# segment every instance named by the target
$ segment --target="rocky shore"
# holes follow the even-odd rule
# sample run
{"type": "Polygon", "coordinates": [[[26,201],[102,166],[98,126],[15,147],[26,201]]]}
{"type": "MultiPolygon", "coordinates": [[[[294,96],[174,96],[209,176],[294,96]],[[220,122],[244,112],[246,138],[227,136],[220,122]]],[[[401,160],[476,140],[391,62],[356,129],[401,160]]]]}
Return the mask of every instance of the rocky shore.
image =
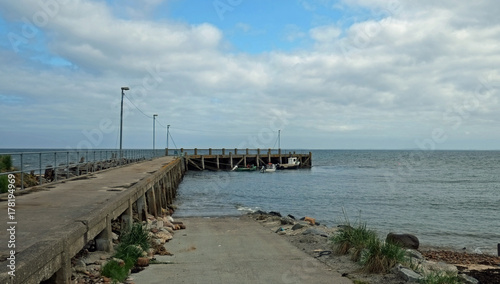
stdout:
{"type": "MultiPolygon", "coordinates": [[[[406,267],[399,266],[384,274],[371,274],[363,272],[362,265],[352,261],[348,255],[340,256],[333,253],[331,238],[342,227],[331,228],[315,223],[313,218],[305,217],[298,219],[291,215],[283,216],[277,212],[259,212],[248,214],[264,226],[286,239],[300,249],[309,254],[341,273],[345,276],[360,283],[384,284],[417,283],[417,279],[412,278],[402,272],[406,267]]],[[[477,254],[447,250],[428,249],[422,250],[407,250],[408,254],[415,258],[421,268],[418,272],[422,269],[428,269],[432,271],[451,271],[459,274],[462,283],[474,283],[495,284],[500,283],[500,257],[482,254],[477,254]]]]}
{"type": "MultiPolygon", "coordinates": [[[[352,262],[350,255],[335,255],[330,238],[343,227],[328,227],[317,223],[314,218],[304,216],[300,219],[290,215],[284,216],[277,212],[265,212],[259,211],[243,217],[253,219],[272,232],[276,234],[278,238],[284,238],[296,247],[315,258],[356,283],[390,284],[411,283],[418,283],[419,276],[422,271],[451,271],[459,274],[461,283],[484,283],[491,284],[500,283],[500,258],[495,256],[436,249],[414,250],[408,249],[406,253],[412,257],[412,267],[398,265],[389,272],[380,274],[366,273],[358,262],[352,262]]],[[[161,217],[148,216],[147,221],[143,223],[151,239],[151,249],[144,253],[144,257],[132,268],[130,276],[124,283],[134,283],[134,274],[144,270],[147,266],[155,264],[155,255],[169,255],[165,245],[174,238],[177,230],[181,230],[185,228],[182,222],[175,221],[172,217],[173,209],[164,209],[161,217]]],[[[74,283],[108,283],[112,280],[101,275],[101,267],[113,257],[110,253],[97,252],[90,242],[87,247],[72,259],[74,273],[73,275],[74,283]]],[[[119,223],[114,225],[114,242],[118,243],[119,223]]]]}

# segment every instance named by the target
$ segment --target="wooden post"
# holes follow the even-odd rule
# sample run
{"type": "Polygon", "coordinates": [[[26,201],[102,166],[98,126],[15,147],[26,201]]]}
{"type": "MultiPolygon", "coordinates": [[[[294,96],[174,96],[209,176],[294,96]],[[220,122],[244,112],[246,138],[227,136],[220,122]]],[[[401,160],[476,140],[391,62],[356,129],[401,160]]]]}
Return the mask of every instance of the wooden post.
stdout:
{"type": "Polygon", "coordinates": [[[244,155],[244,165],[246,168],[247,164],[246,157],[248,156],[244,155]]]}
{"type": "Polygon", "coordinates": [[[225,155],[225,148],[222,148],[222,155],[225,155]]]}
{"type": "Polygon", "coordinates": [[[250,154],[249,153],[249,149],[247,148],[246,148],[246,155],[250,154]]]}
{"type": "Polygon", "coordinates": [[[282,160],[281,149],[278,149],[279,159],[279,163],[282,164],[282,160]]]}
{"type": "Polygon", "coordinates": [[[205,165],[204,158],[203,154],[201,157],[202,169],[205,170],[205,165]]]}
{"type": "Polygon", "coordinates": [[[233,165],[233,161],[232,152],[229,153],[230,157],[230,161],[231,169],[232,170],[234,166],[233,165]]]}
{"type": "Polygon", "coordinates": [[[168,156],[168,152],[169,150],[167,147],[165,150],[165,156],[168,156]]]}
{"type": "Polygon", "coordinates": [[[197,148],[195,148],[194,151],[194,155],[197,155],[197,148]]]}
{"type": "Polygon", "coordinates": [[[237,155],[237,148],[235,148],[235,150],[234,154],[237,155]]]}
{"type": "Polygon", "coordinates": [[[209,148],[209,155],[212,155],[212,148],[209,148]]]}
{"type": "Polygon", "coordinates": [[[219,170],[220,169],[219,164],[219,155],[217,155],[216,158],[217,169],[219,170]]]}

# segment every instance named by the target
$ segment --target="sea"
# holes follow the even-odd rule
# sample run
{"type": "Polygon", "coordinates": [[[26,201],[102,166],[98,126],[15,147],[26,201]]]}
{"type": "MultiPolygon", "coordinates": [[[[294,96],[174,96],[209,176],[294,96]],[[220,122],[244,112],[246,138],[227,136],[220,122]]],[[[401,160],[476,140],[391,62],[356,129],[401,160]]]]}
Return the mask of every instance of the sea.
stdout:
{"type": "Polygon", "coordinates": [[[232,172],[188,171],[178,189],[176,218],[236,216],[259,210],[280,212],[283,216],[290,215],[299,218],[307,216],[315,218],[319,223],[332,227],[349,222],[352,226],[364,224],[384,238],[388,232],[413,234],[418,237],[422,246],[461,250],[497,255],[497,245],[500,241],[500,151],[447,151],[391,150],[296,150],[296,152],[312,152],[313,166],[309,169],[283,170],[270,173],[250,172],[232,172]]]}

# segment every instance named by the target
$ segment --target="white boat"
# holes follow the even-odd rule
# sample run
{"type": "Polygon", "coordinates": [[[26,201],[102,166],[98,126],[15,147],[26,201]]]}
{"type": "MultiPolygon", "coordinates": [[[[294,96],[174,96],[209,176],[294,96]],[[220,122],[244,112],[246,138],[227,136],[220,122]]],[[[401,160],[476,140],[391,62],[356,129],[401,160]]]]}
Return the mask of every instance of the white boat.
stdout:
{"type": "Polygon", "coordinates": [[[275,164],[270,163],[264,166],[263,165],[260,171],[263,173],[268,172],[275,172],[277,168],[275,164]]]}
{"type": "Polygon", "coordinates": [[[288,158],[288,163],[286,164],[278,164],[278,169],[294,169],[299,167],[300,166],[300,162],[298,158],[296,157],[292,157],[288,158]]]}

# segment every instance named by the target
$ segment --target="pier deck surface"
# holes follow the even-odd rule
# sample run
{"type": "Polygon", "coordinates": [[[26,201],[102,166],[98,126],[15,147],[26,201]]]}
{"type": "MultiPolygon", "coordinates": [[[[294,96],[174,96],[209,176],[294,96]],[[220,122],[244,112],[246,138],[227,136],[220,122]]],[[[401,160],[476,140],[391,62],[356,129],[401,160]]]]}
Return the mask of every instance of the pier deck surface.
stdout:
{"type": "Polygon", "coordinates": [[[174,254],[173,256],[155,256],[159,261],[170,262],[170,264],[152,264],[140,273],[132,274],[133,282],[137,284],[190,283],[333,283],[340,284],[353,282],[294,246],[286,240],[248,217],[243,216],[238,218],[225,217],[221,218],[186,218],[182,220],[188,229],[181,231],[177,231],[173,239],[165,245],[168,251],[174,254]]]}
{"type": "MultiPolygon", "coordinates": [[[[90,174],[79,178],[41,186],[41,190],[24,195],[16,196],[15,213],[16,228],[15,241],[15,250],[17,254],[39,241],[57,239],[63,228],[100,208],[105,207],[108,200],[117,196],[133,184],[149,176],[154,172],[175,159],[175,157],[163,157],[154,160],[141,162],[90,174]]],[[[3,201],[0,205],[1,218],[0,255],[8,255],[9,249],[7,245],[9,237],[6,230],[8,221],[7,202],[3,201]]],[[[0,272],[6,271],[6,266],[2,265],[0,272]]]]}

